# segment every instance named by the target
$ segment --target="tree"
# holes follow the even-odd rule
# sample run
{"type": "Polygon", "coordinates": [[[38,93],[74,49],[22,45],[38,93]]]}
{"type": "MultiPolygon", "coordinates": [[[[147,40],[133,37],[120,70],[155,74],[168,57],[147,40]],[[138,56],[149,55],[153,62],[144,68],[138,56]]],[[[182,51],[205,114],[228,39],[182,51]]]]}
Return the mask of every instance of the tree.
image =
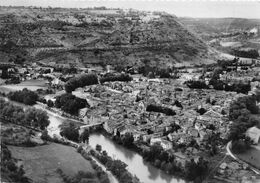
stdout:
{"type": "Polygon", "coordinates": [[[163,150],[163,149],[160,145],[156,144],[155,144],[153,145],[152,145],[149,151],[145,151],[144,154],[144,158],[149,161],[154,161],[155,159],[156,157],[157,159],[158,155],[160,155],[163,150]]]}
{"type": "Polygon", "coordinates": [[[26,59],[22,56],[20,55],[16,55],[16,57],[14,61],[15,64],[20,64],[20,65],[24,63],[26,59]]]}
{"type": "Polygon", "coordinates": [[[185,175],[188,180],[193,180],[198,179],[202,181],[206,174],[208,169],[208,162],[203,159],[201,156],[197,162],[195,162],[194,159],[189,160],[191,161],[186,161],[185,166],[185,175]]]}
{"type": "Polygon", "coordinates": [[[208,111],[204,108],[202,107],[198,109],[197,108],[197,112],[201,115],[202,115],[208,111]]]}
{"type": "Polygon", "coordinates": [[[258,89],[255,89],[254,93],[255,92],[256,101],[259,102],[260,102],[260,88],[256,88],[258,89]]]}
{"type": "Polygon", "coordinates": [[[166,151],[162,151],[160,155],[160,160],[163,161],[168,162],[169,158],[169,153],[166,151]]]}
{"type": "Polygon", "coordinates": [[[80,141],[83,142],[87,141],[88,143],[89,137],[89,131],[85,129],[81,135],[80,136],[80,141]]]}
{"type": "Polygon", "coordinates": [[[133,145],[134,139],[133,135],[130,133],[126,133],[122,139],[122,141],[123,145],[127,147],[131,147],[133,145]]]}
{"type": "Polygon", "coordinates": [[[37,93],[34,92],[29,90],[26,88],[24,88],[24,89],[20,91],[10,92],[7,97],[11,100],[12,100],[23,103],[27,105],[32,105],[36,104],[36,102],[38,99],[39,98],[37,93]]]}
{"type": "Polygon", "coordinates": [[[103,151],[102,150],[102,146],[98,144],[96,146],[96,150],[99,152],[103,151]]]}
{"type": "Polygon", "coordinates": [[[1,173],[5,172],[4,173],[4,174],[9,181],[10,179],[10,182],[19,182],[28,183],[30,182],[28,178],[24,176],[25,172],[24,173],[23,167],[22,165],[18,167],[16,164],[16,161],[13,157],[12,159],[11,153],[5,144],[1,143],[1,173]]]}
{"type": "Polygon", "coordinates": [[[45,140],[49,140],[49,138],[48,131],[46,129],[42,132],[41,139],[45,140]]]}
{"type": "Polygon", "coordinates": [[[213,72],[213,74],[209,83],[209,84],[214,85],[220,77],[219,76],[223,71],[224,70],[220,67],[216,67],[213,72]]]}
{"type": "Polygon", "coordinates": [[[54,106],[54,102],[52,100],[48,100],[47,103],[48,108],[49,107],[53,107],[54,106]]]}
{"type": "Polygon", "coordinates": [[[39,109],[33,108],[29,108],[24,111],[23,107],[14,105],[9,102],[8,102],[1,100],[0,101],[0,115],[4,118],[6,118],[14,123],[23,125],[28,126],[34,127],[35,128],[39,128],[43,130],[48,126],[50,122],[48,116],[46,112],[39,109]]]}
{"type": "Polygon", "coordinates": [[[81,153],[83,149],[84,148],[80,145],[77,149],[77,152],[81,153]]]}
{"type": "Polygon", "coordinates": [[[259,109],[257,105],[256,104],[256,97],[254,96],[243,96],[245,97],[240,97],[236,100],[231,103],[230,106],[229,113],[229,117],[233,122],[230,128],[229,137],[230,140],[235,140],[242,139],[243,137],[244,132],[249,128],[258,124],[259,124],[259,119],[253,114],[257,114],[259,113],[259,109]]]}
{"type": "Polygon", "coordinates": [[[77,142],[78,142],[79,138],[79,132],[78,127],[73,123],[71,122],[67,125],[65,125],[61,126],[61,128],[60,135],[65,137],[70,140],[77,142]]]}
{"type": "Polygon", "coordinates": [[[86,100],[84,99],[79,98],[69,93],[64,93],[66,94],[61,95],[56,98],[55,105],[57,108],[61,108],[64,111],[72,115],[78,115],[79,108],[80,109],[89,106],[86,100]]]}
{"type": "Polygon", "coordinates": [[[170,116],[176,115],[175,111],[170,108],[165,107],[161,106],[158,106],[153,104],[149,104],[148,106],[147,104],[146,111],[151,112],[158,112],[163,113],[170,116]]]}
{"type": "Polygon", "coordinates": [[[42,129],[42,130],[46,128],[49,124],[50,123],[49,118],[46,112],[35,108],[28,108],[25,112],[25,121],[28,122],[28,125],[33,126],[33,127],[42,129]]]}
{"type": "Polygon", "coordinates": [[[175,105],[180,108],[183,109],[183,107],[181,103],[182,102],[180,102],[177,100],[175,100],[174,105],[175,105]]]}
{"type": "Polygon", "coordinates": [[[256,104],[256,97],[254,96],[246,96],[242,97],[239,97],[237,100],[233,101],[230,105],[229,116],[231,120],[234,120],[239,118],[239,116],[243,116],[251,114],[249,113],[255,114],[259,113],[259,109],[257,105],[256,104]]]}
{"type": "Polygon", "coordinates": [[[108,156],[107,152],[104,150],[102,152],[103,157],[104,156],[108,156]]]}
{"type": "Polygon", "coordinates": [[[154,166],[160,168],[161,166],[161,161],[158,159],[157,158],[154,162],[154,166]]]}

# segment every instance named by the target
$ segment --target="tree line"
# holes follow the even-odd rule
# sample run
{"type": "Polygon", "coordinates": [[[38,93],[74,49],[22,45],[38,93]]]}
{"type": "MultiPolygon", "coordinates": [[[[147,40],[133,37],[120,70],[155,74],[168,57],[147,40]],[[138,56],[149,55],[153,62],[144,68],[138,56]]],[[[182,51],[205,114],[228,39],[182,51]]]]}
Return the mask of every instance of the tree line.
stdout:
{"type": "Polygon", "coordinates": [[[13,123],[31,127],[43,130],[44,129],[50,124],[49,118],[46,112],[36,108],[32,107],[25,109],[23,109],[23,107],[11,104],[11,102],[8,102],[2,99],[0,99],[0,117],[6,120],[13,122],[13,123]]]}
{"type": "Polygon", "coordinates": [[[238,56],[239,57],[253,58],[255,59],[259,57],[259,54],[257,49],[250,48],[244,49],[246,48],[243,48],[239,49],[233,49],[231,53],[234,55],[238,56]]]}
{"type": "Polygon", "coordinates": [[[127,165],[123,162],[120,160],[115,160],[108,156],[107,152],[103,150],[102,152],[102,147],[99,145],[96,146],[96,150],[97,151],[93,150],[90,151],[91,155],[98,159],[100,162],[118,178],[119,182],[130,183],[138,183],[140,182],[137,177],[135,177],[129,173],[127,169],[126,170],[127,165]]]}
{"type": "Polygon", "coordinates": [[[216,67],[213,72],[210,80],[208,85],[204,80],[193,80],[185,81],[185,83],[189,88],[200,89],[210,89],[210,85],[216,90],[233,91],[238,93],[242,93],[246,94],[251,90],[251,86],[249,82],[247,83],[239,82],[241,83],[232,83],[232,84],[219,80],[220,79],[219,75],[223,73],[223,68],[219,67],[216,67]]]}
{"type": "Polygon", "coordinates": [[[103,83],[113,81],[125,81],[127,82],[132,80],[133,79],[130,75],[122,73],[123,74],[108,74],[104,76],[103,75],[100,79],[100,82],[103,83]]]}
{"type": "Polygon", "coordinates": [[[98,84],[98,79],[97,75],[93,74],[83,74],[81,75],[80,75],[76,77],[70,79],[66,82],[65,87],[65,91],[68,93],[70,93],[76,89],[80,87],[85,87],[83,86],[98,84]]]}
{"type": "Polygon", "coordinates": [[[178,162],[173,154],[169,152],[164,150],[160,145],[156,144],[155,144],[151,146],[149,150],[143,150],[142,153],[143,156],[146,161],[150,162],[155,166],[160,169],[170,174],[175,175],[183,176],[189,180],[197,180],[201,182],[205,177],[208,171],[208,163],[207,161],[200,157],[197,162],[193,160],[195,159],[187,160],[185,162],[185,166],[184,166],[179,162],[178,162]]]}
{"type": "Polygon", "coordinates": [[[260,112],[259,108],[256,104],[257,98],[257,96],[252,95],[248,95],[246,96],[240,97],[238,98],[230,104],[229,115],[229,119],[233,121],[232,125],[230,126],[229,139],[233,141],[232,151],[233,149],[235,153],[236,152],[242,152],[249,148],[250,144],[250,139],[245,136],[245,133],[249,127],[257,126],[260,127],[260,118],[259,114],[260,112]]]}
{"type": "Polygon", "coordinates": [[[25,88],[22,90],[8,93],[7,97],[11,100],[18,102],[23,103],[27,105],[32,105],[36,104],[36,100],[37,101],[39,97],[37,93],[34,92],[29,90],[26,88],[25,88]]]}
{"type": "Polygon", "coordinates": [[[13,158],[11,153],[7,146],[5,144],[1,143],[1,177],[4,178],[4,177],[8,178],[12,182],[16,182],[29,183],[31,182],[28,177],[25,176],[25,172],[23,168],[23,165],[17,166],[16,160],[13,158]]]}

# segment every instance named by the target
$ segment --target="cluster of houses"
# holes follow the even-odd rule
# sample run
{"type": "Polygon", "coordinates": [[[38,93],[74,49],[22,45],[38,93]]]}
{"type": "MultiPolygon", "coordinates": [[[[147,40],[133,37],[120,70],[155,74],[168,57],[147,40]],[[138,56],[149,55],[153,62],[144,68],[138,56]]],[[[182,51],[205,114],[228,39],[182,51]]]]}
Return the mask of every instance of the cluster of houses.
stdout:
{"type": "MultiPolygon", "coordinates": [[[[90,108],[83,109],[80,114],[86,124],[93,124],[102,122],[105,130],[112,135],[116,135],[122,137],[127,133],[132,133],[134,140],[150,146],[154,144],[160,144],[166,150],[171,150],[174,144],[187,144],[195,140],[200,145],[210,137],[213,132],[219,132],[222,138],[226,138],[229,123],[227,117],[229,104],[237,93],[211,90],[192,90],[188,88],[184,88],[176,83],[171,83],[176,81],[162,82],[155,80],[149,81],[143,77],[142,79],[135,79],[129,83],[121,82],[106,83],[105,85],[97,85],[89,86],[84,89],[79,89],[75,92],[81,93],[80,97],[85,98],[91,104],[90,108]],[[146,108],[148,104],[153,104],[170,108],[177,113],[173,116],[169,116],[163,113],[157,112],[147,112],[146,108]],[[196,111],[200,108],[205,108],[205,113],[201,114],[196,111]],[[206,102],[209,96],[213,102],[215,99],[214,105],[206,102]],[[176,106],[176,101],[180,102],[182,106],[176,106]],[[209,128],[209,125],[213,125],[214,129],[209,128]],[[180,127],[176,129],[172,126],[180,127]]],[[[199,152],[199,148],[194,151],[199,152]]]]}

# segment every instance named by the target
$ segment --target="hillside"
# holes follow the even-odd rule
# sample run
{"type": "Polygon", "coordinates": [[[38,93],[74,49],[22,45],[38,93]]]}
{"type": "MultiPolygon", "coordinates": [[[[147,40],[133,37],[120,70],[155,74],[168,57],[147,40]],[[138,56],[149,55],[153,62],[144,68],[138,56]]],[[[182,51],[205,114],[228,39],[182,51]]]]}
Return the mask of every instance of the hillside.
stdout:
{"type": "Polygon", "coordinates": [[[208,54],[209,50],[206,44],[191,33],[178,22],[177,17],[164,13],[152,12],[145,12],[114,9],[75,9],[53,8],[41,8],[9,7],[0,7],[0,51],[1,61],[10,61],[10,57],[14,58],[18,55],[25,58],[30,61],[34,61],[81,64],[85,65],[92,64],[108,65],[107,64],[130,66],[135,65],[141,65],[148,60],[151,65],[164,67],[183,62],[192,63],[196,63],[210,61],[208,54]]]}
{"type": "Polygon", "coordinates": [[[209,45],[222,52],[234,55],[234,54],[240,50],[245,50],[254,49],[255,51],[260,53],[260,19],[254,19],[232,18],[179,18],[178,20],[182,23],[184,27],[185,27],[203,40],[209,45]]]}
{"type": "Polygon", "coordinates": [[[181,17],[177,19],[184,24],[188,29],[200,35],[204,38],[207,38],[207,36],[211,36],[211,37],[219,35],[225,33],[229,33],[244,32],[249,31],[255,28],[258,29],[260,28],[260,19],[254,19],[234,18],[193,18],[181,17]]]}

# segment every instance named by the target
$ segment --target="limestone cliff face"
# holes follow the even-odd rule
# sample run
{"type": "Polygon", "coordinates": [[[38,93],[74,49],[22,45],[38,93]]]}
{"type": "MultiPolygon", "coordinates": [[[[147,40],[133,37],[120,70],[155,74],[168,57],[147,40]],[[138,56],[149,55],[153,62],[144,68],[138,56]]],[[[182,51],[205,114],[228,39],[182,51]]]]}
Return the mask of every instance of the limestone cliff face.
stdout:
{"type": "Polygon", "coordinates": [[[164,13],[154,13],[133,11],[113,10],[68,9],[57,8],[53,9],[0,7],[1,12],[0,19],[0,48],[1,58],[13,49],[17,49],[22,50],[27,53],[27,57],[34,60],[40,60],[46,62],[52,61],[65,63],[70,62],[81,63],[85,64],[96,63],[102,64],[139,65],[145,62],[151,65],[160,67],[171,66],[176,63],[187,62],[197,62],[207,58],[208,54],[208,47],[199,39],[188,31],[180,24],[175,16],[164,13]]]}

